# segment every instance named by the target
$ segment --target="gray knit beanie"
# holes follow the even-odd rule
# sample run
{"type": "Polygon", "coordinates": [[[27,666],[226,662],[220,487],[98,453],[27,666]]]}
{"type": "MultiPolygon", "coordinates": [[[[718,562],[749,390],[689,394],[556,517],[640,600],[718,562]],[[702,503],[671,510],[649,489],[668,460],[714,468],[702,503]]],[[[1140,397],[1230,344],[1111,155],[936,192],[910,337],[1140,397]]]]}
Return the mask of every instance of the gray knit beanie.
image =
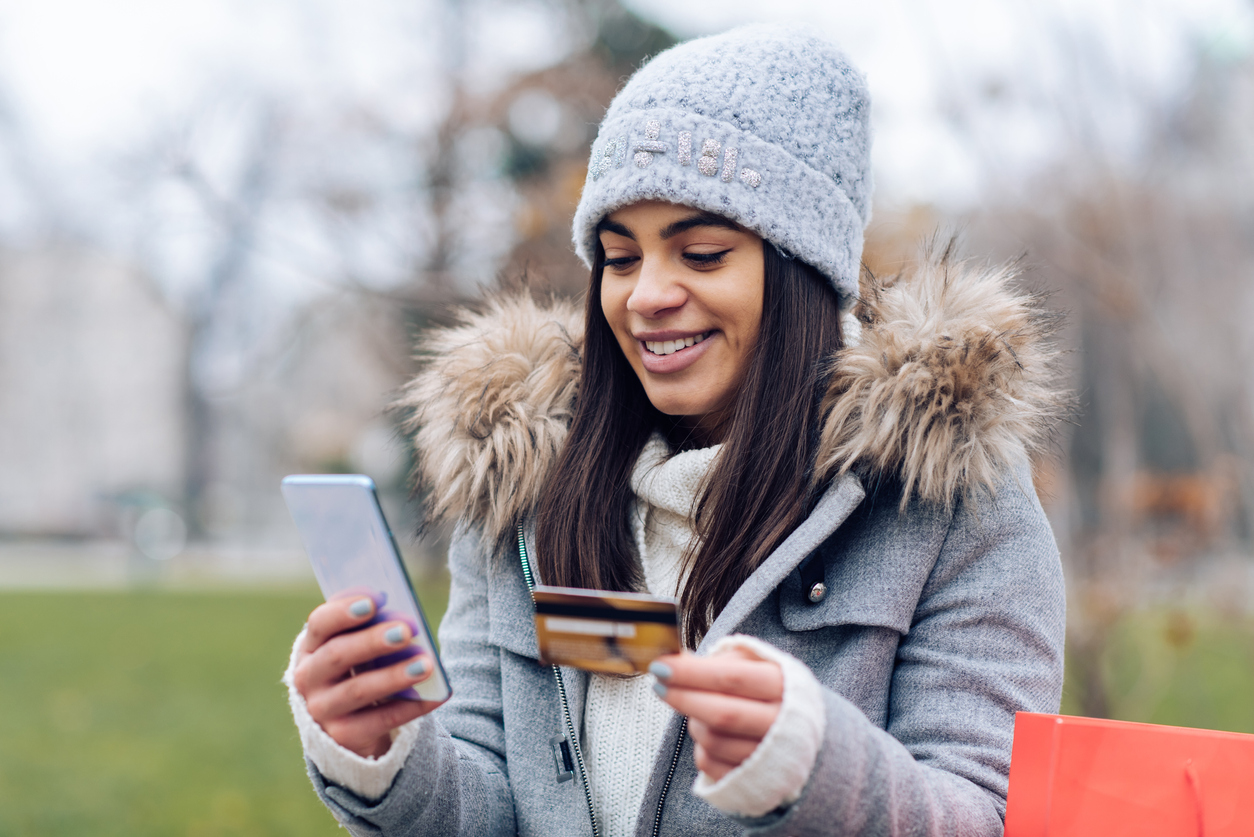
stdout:
{"type": "Polygon", "coordinates": [[[870,218],[871,197],[869,96],[864,77],[835,46],[794,26],[753,25],[680,44],[660,54],[637,71],[611,103],[593,144],[588,173],[572,226],[576,253],[590,268],[597,241],[596,226],[606,215],[623,206],[650,199],[697,207],[728,217],[828,276],[846,309],[857,299],[863,232],[870,218]]]}

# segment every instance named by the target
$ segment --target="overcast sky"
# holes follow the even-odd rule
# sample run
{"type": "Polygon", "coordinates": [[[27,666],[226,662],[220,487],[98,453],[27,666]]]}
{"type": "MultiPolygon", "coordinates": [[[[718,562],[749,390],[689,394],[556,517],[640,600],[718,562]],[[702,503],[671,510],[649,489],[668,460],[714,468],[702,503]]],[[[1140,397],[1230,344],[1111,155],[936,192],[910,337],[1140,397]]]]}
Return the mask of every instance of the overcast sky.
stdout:
{"type": "MultiPolygon", "coordinates": [[[[683,37],[755,21],[804,20],[842,45],[867,73],[875,102],[876,166],[881,198],[958,205],[975,199],[990,182],[1047,164],[1085,119],[1096,123],[1097,140],[1117,155],[1135,156],[1146,107],[1171,100],[1188,80],[1197,50],[1221,62],[1244,57],[1254,43],[1254,5],[1246,0],[686,0],[628,0],[631,7],[683,37]]],[[[125,151],[164,119],[173,118],[210,83],[261,84],[296,99],[341,96],[375,101],[401,126],[435,119],[440,106],[421,82],[439,59],[432,0],[110,0],[0,0],[0,113],[16,120],[39,159],[60,172],[82,171],[125,151]]],[[[534,2],[466,1],[477,40],[466,60],[473,76],[485,80],[559,59],[565,46],[534,2]]]]}
{"type": "Polygon", "coordinates": [[[630,5],[681,35],[699,34],[739,24],[778,19],[804,21],[842,46],[867,74],[874,101],[875,159],[881,199],[961,204],[977,199],[983,188],[1044,166],[1076,141],[1100,143],[1112,156],[1133,160],[1153,109],[1171,102],[1190,80],[1198,52],[1223,62],[1246,57],[1254,43],[1254,5],[1246,0],[811,0],[629,0],[630,5]]]}

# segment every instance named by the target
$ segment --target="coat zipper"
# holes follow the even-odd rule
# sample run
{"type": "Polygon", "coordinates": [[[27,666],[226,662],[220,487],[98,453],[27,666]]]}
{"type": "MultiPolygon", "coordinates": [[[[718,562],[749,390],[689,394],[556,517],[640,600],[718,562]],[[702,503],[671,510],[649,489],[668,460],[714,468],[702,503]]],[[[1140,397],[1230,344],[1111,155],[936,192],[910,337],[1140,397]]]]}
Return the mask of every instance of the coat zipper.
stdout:
{"type": "Polygon", "coordinates": [[[674,749],[658,802],[652,833],[652,837],[659,837],[660,823],[667,794],[675,772],[685,738],[687,722],[686,716],[682,721],[676,745],[674,749]]]}
{"type": "MultiPolygon", "coordinates": [[[[567,735],[571,743],[577,763],[590,821],[593,837],[600,837],[599,830],[594,810],[590,787],[579,741],[575,731],[562,672],[557,665],[552,665],[552,670],[554,674],[567,735]]],[[[534,607],[534,593],[535,581],[528,558],[523,529],[520,524],[517,529],[518,548],[525,580],[529,591],[532,595],[534,607]]],[[[675,766],[673,759],[671,767],[672,774],[675,766]]],[[[655,823],[654,836],[658,828],[655,823]]],[[[671,779],[668,774],[667,785],[671,779]]]]}

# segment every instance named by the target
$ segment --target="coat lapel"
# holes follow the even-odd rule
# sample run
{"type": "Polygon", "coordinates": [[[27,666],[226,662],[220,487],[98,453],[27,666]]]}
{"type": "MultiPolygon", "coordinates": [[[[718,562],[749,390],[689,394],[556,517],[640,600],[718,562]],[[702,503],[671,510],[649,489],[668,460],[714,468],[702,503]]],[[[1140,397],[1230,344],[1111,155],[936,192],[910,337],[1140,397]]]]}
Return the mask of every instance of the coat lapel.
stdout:
{"type": "Polygon", "coordinates": [[[797,566],[807,556],[821,545],[852,513],[864,499],[865,492],[859,479],[851,473],[847,472],[834,479],[813,511],[755,571],[734,595],[716,619],[698,647],[697,653],[704,653],[719,639],[731,633],[797,566]]]}
{"type": "MultiPolygon", "coordinates": [[[[734,595],[715,621],[697,649],[698,653],[706,651],[720,638],[729,634],[810,554],[844,523],[866,496],[859,478],[847,472],[833,480],[813,511],[758,568],[734,595]]],[[[490,614],[490,641],[518,654],[537,660],[538,650],[533,618],[534,609],[515,555],[515,571],[490,575],[490,585],[498,588],[489,596],[490,614]]],[[[575,718],[581,718],[587,689],[587,673],[563,667],[571,711],[575,718]]],[[[533,532],[528,528],[526,541],[533,542],[533,532]]]]}
{"type": "MultiPolygon", "coordinates": [[[[488,577],[489,642],[521,656],[538,659],[538,644],[533,617],[534,606],[525,582],[516,549],[510,557],[510,565],[502,571],[490,573],[488,577]]],[[[529,534],[527,539],[529,544],[533,541],[529,534]]]]}
{"type": "MultiPolygon", "coordinates": [[[[511,555],[507,557],[510,566],[506,571],[490,573],[489,578],[489,642],[515,654],[539,661],[538,643],[534,619],[534,605],[522,574],[520,560],[516,549],[511,549],[511,555]]],[[[569,707],[577,729],[581,727],[589,674],[563,665],[562,669],[569,707]]],[[[534,539],[534,526],[528,526],[524,532],[534,573],[535,568],[534,539]]]]}

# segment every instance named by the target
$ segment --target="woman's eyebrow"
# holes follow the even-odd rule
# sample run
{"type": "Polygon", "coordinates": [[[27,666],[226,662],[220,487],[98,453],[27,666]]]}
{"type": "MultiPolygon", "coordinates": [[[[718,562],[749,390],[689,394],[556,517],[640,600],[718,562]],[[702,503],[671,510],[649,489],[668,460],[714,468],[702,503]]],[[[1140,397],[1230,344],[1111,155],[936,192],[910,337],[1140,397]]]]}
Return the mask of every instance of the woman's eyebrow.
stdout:
{"type": "Polygon", "coordinates": [[[661,230],[660,238],[664,240],[671,238],[693,228],[702,227],[719,227],[739,232],[744,231],[742,227],[729,219],[715,213],[707,212],[701,212],[672,223],[661,230]]]}
{"type": "Polygon", "coordinates": [[[602,231],[608,231],[635,241],[636,237],[626,226],[606,218],[600,221],[597,225],[596,230],[598,234],[602,231]]]}

